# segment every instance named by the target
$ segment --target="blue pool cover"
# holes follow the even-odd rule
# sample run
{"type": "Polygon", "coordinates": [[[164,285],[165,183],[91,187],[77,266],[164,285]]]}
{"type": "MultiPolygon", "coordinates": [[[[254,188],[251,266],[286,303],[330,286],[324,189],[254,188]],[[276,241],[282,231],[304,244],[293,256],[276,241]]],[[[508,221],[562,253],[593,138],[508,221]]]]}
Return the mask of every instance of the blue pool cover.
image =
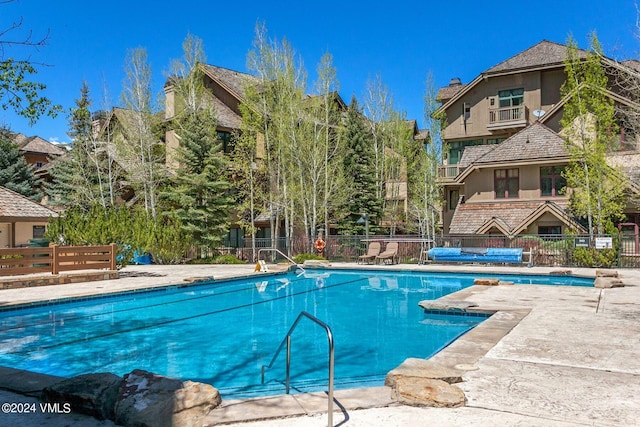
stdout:
{"type": "Polygon", "coordinates": [[[449,248],[437,247],[431,249],[427,252],[430,259],[437,262],[475,262],[498,263],[522,263],[523,248],[449,248]]]}

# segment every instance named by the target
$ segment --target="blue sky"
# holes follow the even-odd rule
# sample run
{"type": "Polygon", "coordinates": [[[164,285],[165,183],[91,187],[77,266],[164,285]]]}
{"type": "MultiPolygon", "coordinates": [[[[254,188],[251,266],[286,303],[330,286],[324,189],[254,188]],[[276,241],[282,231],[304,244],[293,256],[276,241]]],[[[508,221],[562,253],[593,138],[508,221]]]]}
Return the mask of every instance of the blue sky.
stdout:
{"type": "Polygon", "coordinates": [[[510,1],[497,3],[460,0],[455,2],[439,1],[358,2],[327,0],[320,2],[253,1],[231,2],[172,2],[137,0],[87,3],[75,0],[18,0],[0,5],[0,30],[23,17],[22,32],[12,33],[13,39],[32,29],[34,38],[50,33],[47,47],[26,51],[19,47],[5,49],[5,57],[26,58],[49,65],[41,68],[35,79],[47,85],[46,95],[66,111],[55,119],[42,118],[33,127],[10,112],[0,110],[0,122],[15,131],[59,142],[68,142],[68,110],[73,107],[83,81],[89,84],[94,110],[120,105],[126,51],[139,47],[146,47],[154,75],[155,91],[160,92],[171,61],[182,56],[182,41],[189,32],[203,40],[208,63],[246,72],[246,54],[251,49],[256,21],[264,21],[271,37],[287,39],[301,56],[313,82],[316,64],[326,51],[333,55],[343,98],[348,103],[353,95],[363,98],[367,80],[379,75],[392,92],[397,108],[423,124],[423,97],[427,73],[432,72],[437,87],[446,85],[452,77],[460,77],[465,84],[483,71],[544,39],[564,43],[570,33],[585,48],[588,32],[596,31],[606,54],[619,59],[639,58],[640,40],[636,36],[636,8],[633,0],[510,1]]]}

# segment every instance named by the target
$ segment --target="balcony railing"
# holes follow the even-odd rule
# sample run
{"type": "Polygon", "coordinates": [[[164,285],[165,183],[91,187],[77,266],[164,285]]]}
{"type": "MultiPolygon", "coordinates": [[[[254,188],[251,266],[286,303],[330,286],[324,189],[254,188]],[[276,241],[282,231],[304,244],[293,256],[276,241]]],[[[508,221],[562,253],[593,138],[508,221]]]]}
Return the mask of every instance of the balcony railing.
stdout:
{"type": "Polygon", "coordinates": [[[459,165],[445,165],[439,167],[439,178],[449,181],[455,179],[456,176],[465,169],[460,167],[459,165]]]}
{"type": "Polygon", "coordinates": [[[488,127],[493,128],[511,127],[512,126],[517,127],[526,125],[528,118],[528,109],[523,104],[518,106],[506,107],[490,109],[489,112],[489,123],[488,127]]]}

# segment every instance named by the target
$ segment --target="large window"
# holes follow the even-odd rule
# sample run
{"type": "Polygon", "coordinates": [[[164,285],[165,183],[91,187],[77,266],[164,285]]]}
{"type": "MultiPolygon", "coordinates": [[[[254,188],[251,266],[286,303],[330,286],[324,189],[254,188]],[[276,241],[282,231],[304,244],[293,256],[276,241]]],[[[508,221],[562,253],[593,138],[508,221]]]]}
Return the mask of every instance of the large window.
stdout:
{"type": "Polygon", "coordinates": [[[232,135],[230,132],[222,131],[217,131],[217,135],[222,144],[222,149],[225,154],[229,154],[232,151],[233,147],[233,143],[234,143],[232,135]]]}
{"type": "Polygon", "coordinates": [[[223,241],[223,245],[227,247],[235,248],[244,247],[244,230],[237,228],[231,228],[228,233],[227,237],[223,241]]]}
{"type": "Polygon", "coordinates": [[[494,171],[494,180],[495,198],[518,198],[519,194],[519,169],[516,168],[512,169],[499,169],[494,171]]]}
{"type": "Polygon", "coordinates": [[[524,91],[523,87],[518,89],[504,90],[498,92],[499,104],[499,108],[517,106],[524,104],[524,91]]]}
{"type": "Polygon", "coordinates": [[[561,234],[562,230],[561,226],[557,225],[558,226],[539,226],[538,229],[538,234],[541,235],[546,235],[561,234]]]}
{"type": "Polygon", "coordinates": [[[483,143],[483,139],[479,139],[475,140],[455,141],[448,143],[448,164],[453,165],[458,164],[462,156],[465,147],[469,146],[482,145],[483,143]]]}
{"type": "Polygon", "coordinates": [[[541,196],[546,197],[555,197],[564,196],[566,193],[566,179],[561,175],[564,170],[564,167],[554,166],[549,167],[540,167],[540,180],[541,196]]]}

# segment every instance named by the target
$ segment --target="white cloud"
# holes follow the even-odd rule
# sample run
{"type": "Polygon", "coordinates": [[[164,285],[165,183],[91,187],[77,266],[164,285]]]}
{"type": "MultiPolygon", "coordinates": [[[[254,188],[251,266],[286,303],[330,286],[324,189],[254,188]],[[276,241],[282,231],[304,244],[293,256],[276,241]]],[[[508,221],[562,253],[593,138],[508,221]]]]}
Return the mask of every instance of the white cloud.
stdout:
{"type": "Polygon", "coordinates": [[[55,145],[57,145],[61,148],[68,150],[70,149],[70,143],[61,141],[60,140],[58,137],[49,137],[48,140],[51,143],[55,145]]]}

